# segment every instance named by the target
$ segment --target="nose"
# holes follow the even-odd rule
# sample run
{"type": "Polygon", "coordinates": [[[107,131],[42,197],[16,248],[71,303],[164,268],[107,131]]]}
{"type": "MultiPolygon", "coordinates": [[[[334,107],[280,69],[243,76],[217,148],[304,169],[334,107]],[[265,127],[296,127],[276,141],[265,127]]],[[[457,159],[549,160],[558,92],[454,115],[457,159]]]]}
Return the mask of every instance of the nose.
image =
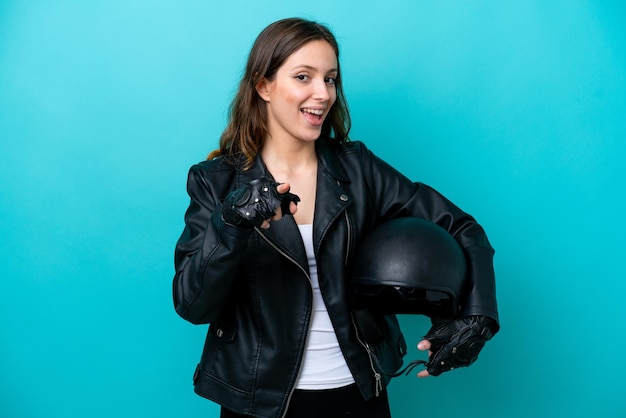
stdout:
{"type": "Polygon", "coordinates": [[[313,85],[313,98],[320,101],[328,101],[330,98],[330,94],[329,89],[333,87],[327,83],[324,79],[316,79],[313,85]]]}

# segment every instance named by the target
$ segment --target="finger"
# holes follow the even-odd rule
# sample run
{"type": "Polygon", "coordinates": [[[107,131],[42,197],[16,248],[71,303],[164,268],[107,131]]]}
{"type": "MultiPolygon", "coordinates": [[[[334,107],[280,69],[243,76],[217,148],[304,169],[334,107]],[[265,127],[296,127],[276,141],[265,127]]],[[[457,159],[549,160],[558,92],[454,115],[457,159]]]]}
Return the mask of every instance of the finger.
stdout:
{"type": "Polygon", "coordinates": [[[281,219],[283,215],[282,210],[280,207],[278,207],[274,210],[275,213],[276,214],[269,219],[271,221],[277,221],[281,219]]]}
{"type": "MultiPolygon", "coordinates": [[[[280,194],[284,194],[290,191],[290,184],[288,183],[281,183],[276,186],[276,191],[280,194]]],[[[283,215],[281,207],[279,207],[275,209],[275,211],[276,215],[271,218],[272,221],[277,221],[281,219],[283,215]]],[[[296,212],[292,210],[291,213],[292,213],[296,212]]],[[[292,209],[290,204],[290,210],[292,209]]]]}
{"type": "Polygon", "coordinates": [[[420,378],[425,378],[430,376],[430,375],[427,370],[423,370],[419,372],[417,376],[420,378]]]}
{"type": "Polygon", "coordinates": [[[426,340],[423,340],[419,342],[417,346],[418,350],[422,351],[429,350],[430,350],[431,346],[431,345],[430,341],[426,340]]]}
{"type": "Polygon", "coordinates": [[[294,201],[290,202],[289,208],[292,215],[296,213],[297,211],[297,205],[294,201]]]}
{"type": "Polygon", "coordinates": [[[269,220],[264,220],[260,227],[263,229],[267,229],[270,228],[270,224],[269,220]]]}
{"type": "MultiPolygon", "coordinates": [[[[275,209],[275,211],[276,215],[269,219],[272,221],[277,221],[281,219],[284,214],[283,214],[281,206],[275,209]]],[[[289,210],[292,215],[296,213],[297,209],[297,205],[296,203],[292,201],[289,205],[289,210]]]]}
{"type": "Polygon", "coordinates": [[[282,183],[277,186],[277,191],[281,194],[287,193],[290,189],[290,187],[289,183],[282,183]]]}

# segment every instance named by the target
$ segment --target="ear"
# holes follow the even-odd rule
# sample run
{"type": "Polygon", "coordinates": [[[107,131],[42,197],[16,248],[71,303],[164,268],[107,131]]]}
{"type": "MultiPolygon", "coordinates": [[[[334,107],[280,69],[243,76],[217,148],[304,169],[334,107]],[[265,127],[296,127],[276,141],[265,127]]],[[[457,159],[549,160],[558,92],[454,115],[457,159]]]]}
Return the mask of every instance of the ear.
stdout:
{"type": "Polygon", "coordinates": [[[265,78],[264,78],[255,86],[256,90],[259,95],[265,102],[269,102],[270,100],[270,94],[272,86],[272,83],[265,78]]]}

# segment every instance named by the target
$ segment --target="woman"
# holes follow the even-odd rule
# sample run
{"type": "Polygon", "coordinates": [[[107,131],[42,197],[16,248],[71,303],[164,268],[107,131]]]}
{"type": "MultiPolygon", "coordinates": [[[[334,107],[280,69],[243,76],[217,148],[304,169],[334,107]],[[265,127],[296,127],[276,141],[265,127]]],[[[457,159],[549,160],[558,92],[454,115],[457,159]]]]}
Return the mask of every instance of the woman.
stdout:
{"type": "MultiPolygon", "coordinates": [[[[348,141],[350,119],[342,88],[338,45],[332,33],[322,25],[302,19],[286,19],[273,23],[261,32],[251,50],[244,75],[231,107],[230,121],[220,140],[220,148],[190,170],[187,190],[192,200],[185,216],[186,225],[175,251],[174,304],[179,315],[195,324],[210,324],[202,357],[194,376],[195,392],[222,405],[221,417],[333,417],[356,416],[361,418],[390,416],[386,387],[392,373],[399,368],[407,348],[394,316],[385,317],[385,338],[372,347],[359,334],[348,303],[346,273],[357,241],[375,226],[393,218],[411,216],[428,219],[447,229],[463,248],[471,266],[470,283],[461,318],[479,318],[494,332],[498,329],[492,259],[494,253],[480,225],[430,187],[414,183],[373,155],[362,143],[348,141]]],[[[418,348],[428,350],[432,342],[425,338],[418,348]]],[[[453,329],[467,328],[466,323],[456,321],[453,329]]],[[[419,373],[423,377],[428,376],[430,368],[419,373]]]]}

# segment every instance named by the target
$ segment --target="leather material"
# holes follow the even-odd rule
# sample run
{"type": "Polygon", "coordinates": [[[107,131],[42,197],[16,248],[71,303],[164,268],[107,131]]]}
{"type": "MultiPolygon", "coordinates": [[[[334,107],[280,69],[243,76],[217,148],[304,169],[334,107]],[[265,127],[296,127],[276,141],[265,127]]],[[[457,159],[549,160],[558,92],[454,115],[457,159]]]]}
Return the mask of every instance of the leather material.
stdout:
{"type": "Polygon", "coordinates": [[[431,343],[431,353],[427,365],[427,370],[431,376],[437,376],[445,372],[461,367],[466,367],[474,363],[486,342],[492,338],[494,325],[490,318],[484,316],[474,315],[439,324],[435,324],[424,338],[431,343]]]}
{"type": "Polygon", "coordinates": [[[275,211],[280,207],[283,215],[290,214],[289,205],[292,201],[296,203],[300,201],[299,197],[291,193],[279,193],[276,188],[279,184],[267,178],[255,179],[230,193],[226,198],[224,202],[223,218],[227,223],[245,228],[259,227],[265,221],[276,215],[275,211]]]}
{"type": "MultiPolygon", "coordinates": [[[[272,223],[269,229],[246,229],[225,223],[222,218],[223,201],[229,193],[257,178],[266,177],[274,180],[259,158],[245,171],[242,163],[217,159],[196,164],[189,171],[188,191],[191,201],[185,216],[185,228],[176,246],[173,291],[175,309],[180,316],[195,324],[210,324],[198,371],[194,380],[196,392],[237,412],[262,417],[279,417],[284,413],[300,369],[311,317],[312,293],[305,250],[295,221],[290,215],[272,223]]],[[[321,291],[345,359],[364,398],[369,399],[391,379],[372,369],[383,363],[390,371],[401,367],[404,341],[394,317],[379,322],[387,328],[384,340],[375,346],[368,346],[359,340],[348,302],[347,265],[351,262],[356,242],[378,224],[397,217],[416,216],[435,222],[453,235],[468,257],[470,284],[463,309],[470,313],[487,315],[497,320],[497,312],[492,259],[493,251],[482,228],[473,219],[431,188],[421,183],[414,183],[375,156],[360,141],[335,146],[321,137],[316,143],[318,167],[313,239],[321,291]]]]}

